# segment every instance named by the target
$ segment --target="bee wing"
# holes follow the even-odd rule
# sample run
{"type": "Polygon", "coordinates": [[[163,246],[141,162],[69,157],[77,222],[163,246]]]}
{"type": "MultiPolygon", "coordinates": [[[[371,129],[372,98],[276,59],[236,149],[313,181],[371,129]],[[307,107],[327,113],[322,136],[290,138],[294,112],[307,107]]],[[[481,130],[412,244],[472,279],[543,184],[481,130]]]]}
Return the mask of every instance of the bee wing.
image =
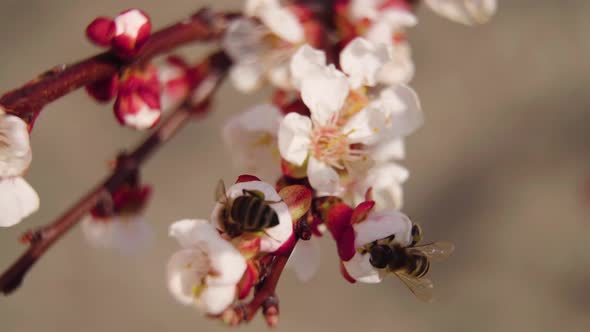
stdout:
{"type": "Polygon", "coordinates": [[[431,280],[424,278],[416,278],[409,275],[403,272],[395,272],[396,275],[409,289],[419,300],[426,302],[431,302],[433,297],[432,292],[434,286],[431,280]]]}
{"type": "Polygon", "coordinates": [[[215,197],[214,198],[216,202],[223,203],[227,202],[226,189],[224,183],[222,179],[220,179],[216,187],[215,193],[215,197]]]}
{"type": "Polygon", "coordinates": [[[436,242],[408,248],[410,252],[414,251],[427,257],[433,260],[442,260],[447,258],[453,253],[454,249],[454,245],[449,242],[436,242]]]}

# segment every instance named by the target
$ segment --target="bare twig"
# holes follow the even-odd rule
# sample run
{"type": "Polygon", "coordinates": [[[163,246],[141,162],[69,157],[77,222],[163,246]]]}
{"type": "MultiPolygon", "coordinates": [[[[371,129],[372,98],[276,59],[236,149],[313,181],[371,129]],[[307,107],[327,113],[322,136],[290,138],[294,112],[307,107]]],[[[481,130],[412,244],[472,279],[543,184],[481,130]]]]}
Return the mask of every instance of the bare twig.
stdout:
{"type": "Polygon", "coordinates": [[[204,75],[203,84],[198,85],[193,95],[202,96],[194,107],[186,107],[186,104],[172,113],[159,127],[131,152],[120,157],[117,167],[113,171],[105,180],[80,199],[61,216],[51,223],[34,232],[30,232],[23,237],[30,239],[30,246],[26,252],[0,276],[0,291],[6,295],[18,288],[27,272],[35,263],[50,247],[73,227],[86,214],[106,196],[110,195],[121,185],[159,148],[169,141],[188,121],[193,116],[194,112],[207,106],[211,97],[216,90],[230,65],[230,61],[224,53],[218,52],[206,59],[207,63],[198,65],[204,68],[206,75],[204,75]]]}

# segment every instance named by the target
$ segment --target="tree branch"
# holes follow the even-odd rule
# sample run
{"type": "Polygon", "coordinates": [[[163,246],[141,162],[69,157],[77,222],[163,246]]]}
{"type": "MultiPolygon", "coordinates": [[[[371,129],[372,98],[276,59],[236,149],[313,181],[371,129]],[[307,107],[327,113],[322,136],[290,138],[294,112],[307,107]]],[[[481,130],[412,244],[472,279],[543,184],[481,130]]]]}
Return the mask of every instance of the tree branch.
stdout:
{"type": "Polygon", "coordinates": [[[0,293],[9,294],[19,287],[25,275],[36,262],[52,245],[78,223],[80,219],[102,200],[106,195],[110,195],[121,185],[159,148],[169,141],[188,121],[194,114],[196,110],[201,110],[207,107],[211,97],[217,89],[231,64],[229,58],[222,52],[218,52],[207,58],[206,63],[199,64],[207,71],[202,80],[203,84],[197,85],[196,89],[191,96],[201,96],[194,106],[184,105],[172,113],[159,127],[131,152],[120,157],[117,166],[105,180],[80,199],[61,216],[51,223],[34,232],[30,232],[23,237],[30,239],[30,248],[0,276],[0,293]]]}
{"type": "Polygon", "coordinates": [[[139,54],[131,60],[125,60],[118,57],[112,52],[108,51],[71,65],[56,66],[23,86],[5,94],[0,99],[0,104],[11,113],[26,120],[31,118],[47,104],[81,87],[110,77],[124,68],[142,64],[159,54],[166,52],[193,41],[211,41],[219,38],[225,29],[228,20],[236,14],[214,13],[207,9],[202,9],[187,19],[156,32],[152,34],[139,54]]]}

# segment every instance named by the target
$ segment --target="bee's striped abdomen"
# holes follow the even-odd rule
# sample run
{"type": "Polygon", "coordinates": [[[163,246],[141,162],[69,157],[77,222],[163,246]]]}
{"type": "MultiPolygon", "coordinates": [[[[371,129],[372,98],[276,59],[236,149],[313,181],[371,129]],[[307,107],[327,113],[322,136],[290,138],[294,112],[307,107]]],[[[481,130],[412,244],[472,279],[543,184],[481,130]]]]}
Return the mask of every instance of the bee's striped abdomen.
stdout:
{"type": "Polygon", "coordinates": [[[245,195],[236,198],[232,205],[231,212],[231,216],[234,221],[242,226],[244,231],[257,231],[277,225],[279,223],[277,214],[271,206],[261,198],[254,196],[245,195]]]}

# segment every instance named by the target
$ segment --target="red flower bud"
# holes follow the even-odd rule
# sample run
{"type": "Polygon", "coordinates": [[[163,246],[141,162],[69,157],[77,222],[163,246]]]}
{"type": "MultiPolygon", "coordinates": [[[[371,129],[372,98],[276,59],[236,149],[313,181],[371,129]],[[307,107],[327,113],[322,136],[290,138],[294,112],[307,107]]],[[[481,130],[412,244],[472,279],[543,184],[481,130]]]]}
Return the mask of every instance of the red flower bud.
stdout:
{"type": "Polygon", "coordinates": [[[98,17],[87,26],[86,31],[86,35],[89,40],[97,45],[105,47],[109,47],[114,36],[115,32],[115,24],[113,20],[109,18],[105,17],[98,17]]]}
{"type": "Polygon", "coordinates": [[[118,89],[118,83],[119,79],[117,74],[110,77],[110,78],[92,83],[84,87],[86,91],[91,97],[100,102],[107,102],[113,99],[117,95],[118,89]]]}
{"type": "Polygon", "coordinates": [[[138,129],[147,129],[155,126],[160,119],[161,115],[160,98],[160,88],[157,74],[157,70],[154,66],[150,66],[144,72],[136,71],[128,72],[124,75],[119,84],[119,93],[114,106],[115,115],[121,124],[138,129]]]}

